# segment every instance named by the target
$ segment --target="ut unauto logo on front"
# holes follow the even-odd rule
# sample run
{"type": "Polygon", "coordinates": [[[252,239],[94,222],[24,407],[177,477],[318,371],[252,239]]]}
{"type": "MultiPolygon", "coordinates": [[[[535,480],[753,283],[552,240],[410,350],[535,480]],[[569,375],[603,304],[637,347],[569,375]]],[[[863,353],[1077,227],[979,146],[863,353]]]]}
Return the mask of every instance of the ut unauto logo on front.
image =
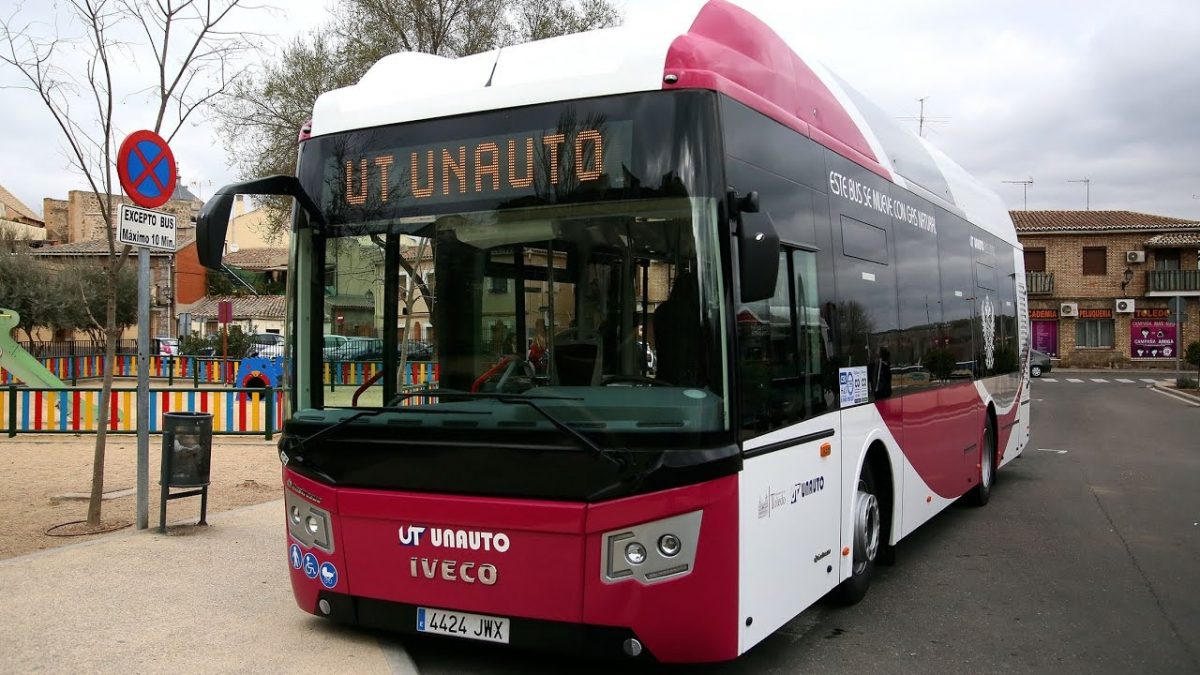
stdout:
{"type": "Polygon", "coordinates": [[[427,527],[411,525],[409,526],[400,526],[398,531],[399,543],[406,546],[419,546],[422,535],[426,532],[427,527]]]}

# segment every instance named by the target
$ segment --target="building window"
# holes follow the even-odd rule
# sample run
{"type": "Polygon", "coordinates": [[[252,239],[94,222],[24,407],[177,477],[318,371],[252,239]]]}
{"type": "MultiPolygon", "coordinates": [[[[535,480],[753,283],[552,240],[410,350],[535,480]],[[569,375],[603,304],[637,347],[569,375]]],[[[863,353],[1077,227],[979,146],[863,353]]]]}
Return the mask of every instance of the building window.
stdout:
{"type": "Polygon", "coordinates": [[[1106,247],[1083,247],[1083,262],[1082,273],[1085,275],[1106,275],[1107,271],[1107,251],[1106,247]]]}
{"type": "Polygon", "coordinates": [[[1114,327],[1112,319],[1081,319],[1076,321],[1076,346],[1087,348],[1111,348],[1114,343],[1114,327]]]}
{"type": "Polygon", "coordinates": [[[1157,249],[1154,254],[1155,260],[1155,270],[1172,271],[1180,270],[1180,253],[1179,249],[1157,249]]]}
{"type": "Polygon", "coordinates": [[[490,292],[496,294],[503,294],[508,292],[508,279],[501,277],[490,277],[490,292]]]}
{"type": "Polygon", "coordinates": [[[1046,253],[1044,249],[1039,249],[1031,250],[1027,249],[1024,253],[1025,268],[1027,272],[1046,272],[1046,253]]]}

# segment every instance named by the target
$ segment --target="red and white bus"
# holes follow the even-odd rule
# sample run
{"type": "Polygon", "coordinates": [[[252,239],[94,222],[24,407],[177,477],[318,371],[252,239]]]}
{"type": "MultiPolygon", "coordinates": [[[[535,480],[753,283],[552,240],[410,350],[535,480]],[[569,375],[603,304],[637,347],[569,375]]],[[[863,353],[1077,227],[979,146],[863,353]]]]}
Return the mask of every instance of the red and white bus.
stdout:
{"type": "Polygon", "coordinates": [[[1021,250],[1002,202],[927,142],[908,133],[748,12],[723,0],[712,0],[694,15],[531,43],[455,60],[410,53],[385,57],[355,85],[321,96],[299,151],[298,173],[225,186],[204,208],[197,235],[205,264],[217,265],[233,194],[294,195],[288,329],[290,415],[280,442],[292,586],[301,609],[340,622],[413,633],[676,662],[722,661],[742,654],[827,593],[855,602],[896,543],[960,497],[986,504],[996,470],[1020,454],[1028,438],[1027,319],[1021,250]],[[377,378],[329,391],[323,345],[325,334],[367,338],[377,378]]]}

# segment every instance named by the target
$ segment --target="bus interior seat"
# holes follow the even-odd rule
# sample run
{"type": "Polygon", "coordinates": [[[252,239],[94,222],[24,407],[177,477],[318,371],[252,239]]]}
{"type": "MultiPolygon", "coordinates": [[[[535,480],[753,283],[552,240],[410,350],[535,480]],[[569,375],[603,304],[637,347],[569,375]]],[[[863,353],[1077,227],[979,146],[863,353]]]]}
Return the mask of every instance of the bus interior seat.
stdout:
{"type": "Polygon", "coordinates": [[[670,384],[680,386],[694,385],[701,381],[702,357],[699,350],[699,338],[695,334],[696,318],[700,312],[698,279],[692,271],[681,271],[675,280],[668,298],[655,310],[653,317],[655,348],[657,352],[657,366],[656,377],[670,384]]]}
{"type": "Polygon", "coordinates": [[[555,384],[566,386],[596,386],[601,384],[602,366],[602,351],[599,336],[564,336],[561,340],[556,340],[553,349],[554,380],[555,384]]]}

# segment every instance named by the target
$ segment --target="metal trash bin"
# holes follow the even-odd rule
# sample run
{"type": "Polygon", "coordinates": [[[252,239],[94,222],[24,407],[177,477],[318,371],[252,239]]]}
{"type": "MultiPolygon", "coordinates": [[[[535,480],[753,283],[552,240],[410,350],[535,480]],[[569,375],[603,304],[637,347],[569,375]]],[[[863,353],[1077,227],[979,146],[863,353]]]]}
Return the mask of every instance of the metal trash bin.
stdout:
{"type": "Polygon", "coordinates": [[[163,447],[164,466],[164,483],[171,487],[197,487],[209,485],[210,476],[213,414],[200,412],[166,412],[164,416],[163,447]]]}
{"type": "Polygon", "coordinates": [[[161,491],[159,532],[166,532],[166,509],[168,500],[195,496],[201,496],[199,525],[206,525],[207,491],[210,481],[213,417],[212,413],[196,412],[166,412],[164,416],[160,487],[161,491]],[[198,488],[182,492],[171,494],[171,487],[198,488]]]}

